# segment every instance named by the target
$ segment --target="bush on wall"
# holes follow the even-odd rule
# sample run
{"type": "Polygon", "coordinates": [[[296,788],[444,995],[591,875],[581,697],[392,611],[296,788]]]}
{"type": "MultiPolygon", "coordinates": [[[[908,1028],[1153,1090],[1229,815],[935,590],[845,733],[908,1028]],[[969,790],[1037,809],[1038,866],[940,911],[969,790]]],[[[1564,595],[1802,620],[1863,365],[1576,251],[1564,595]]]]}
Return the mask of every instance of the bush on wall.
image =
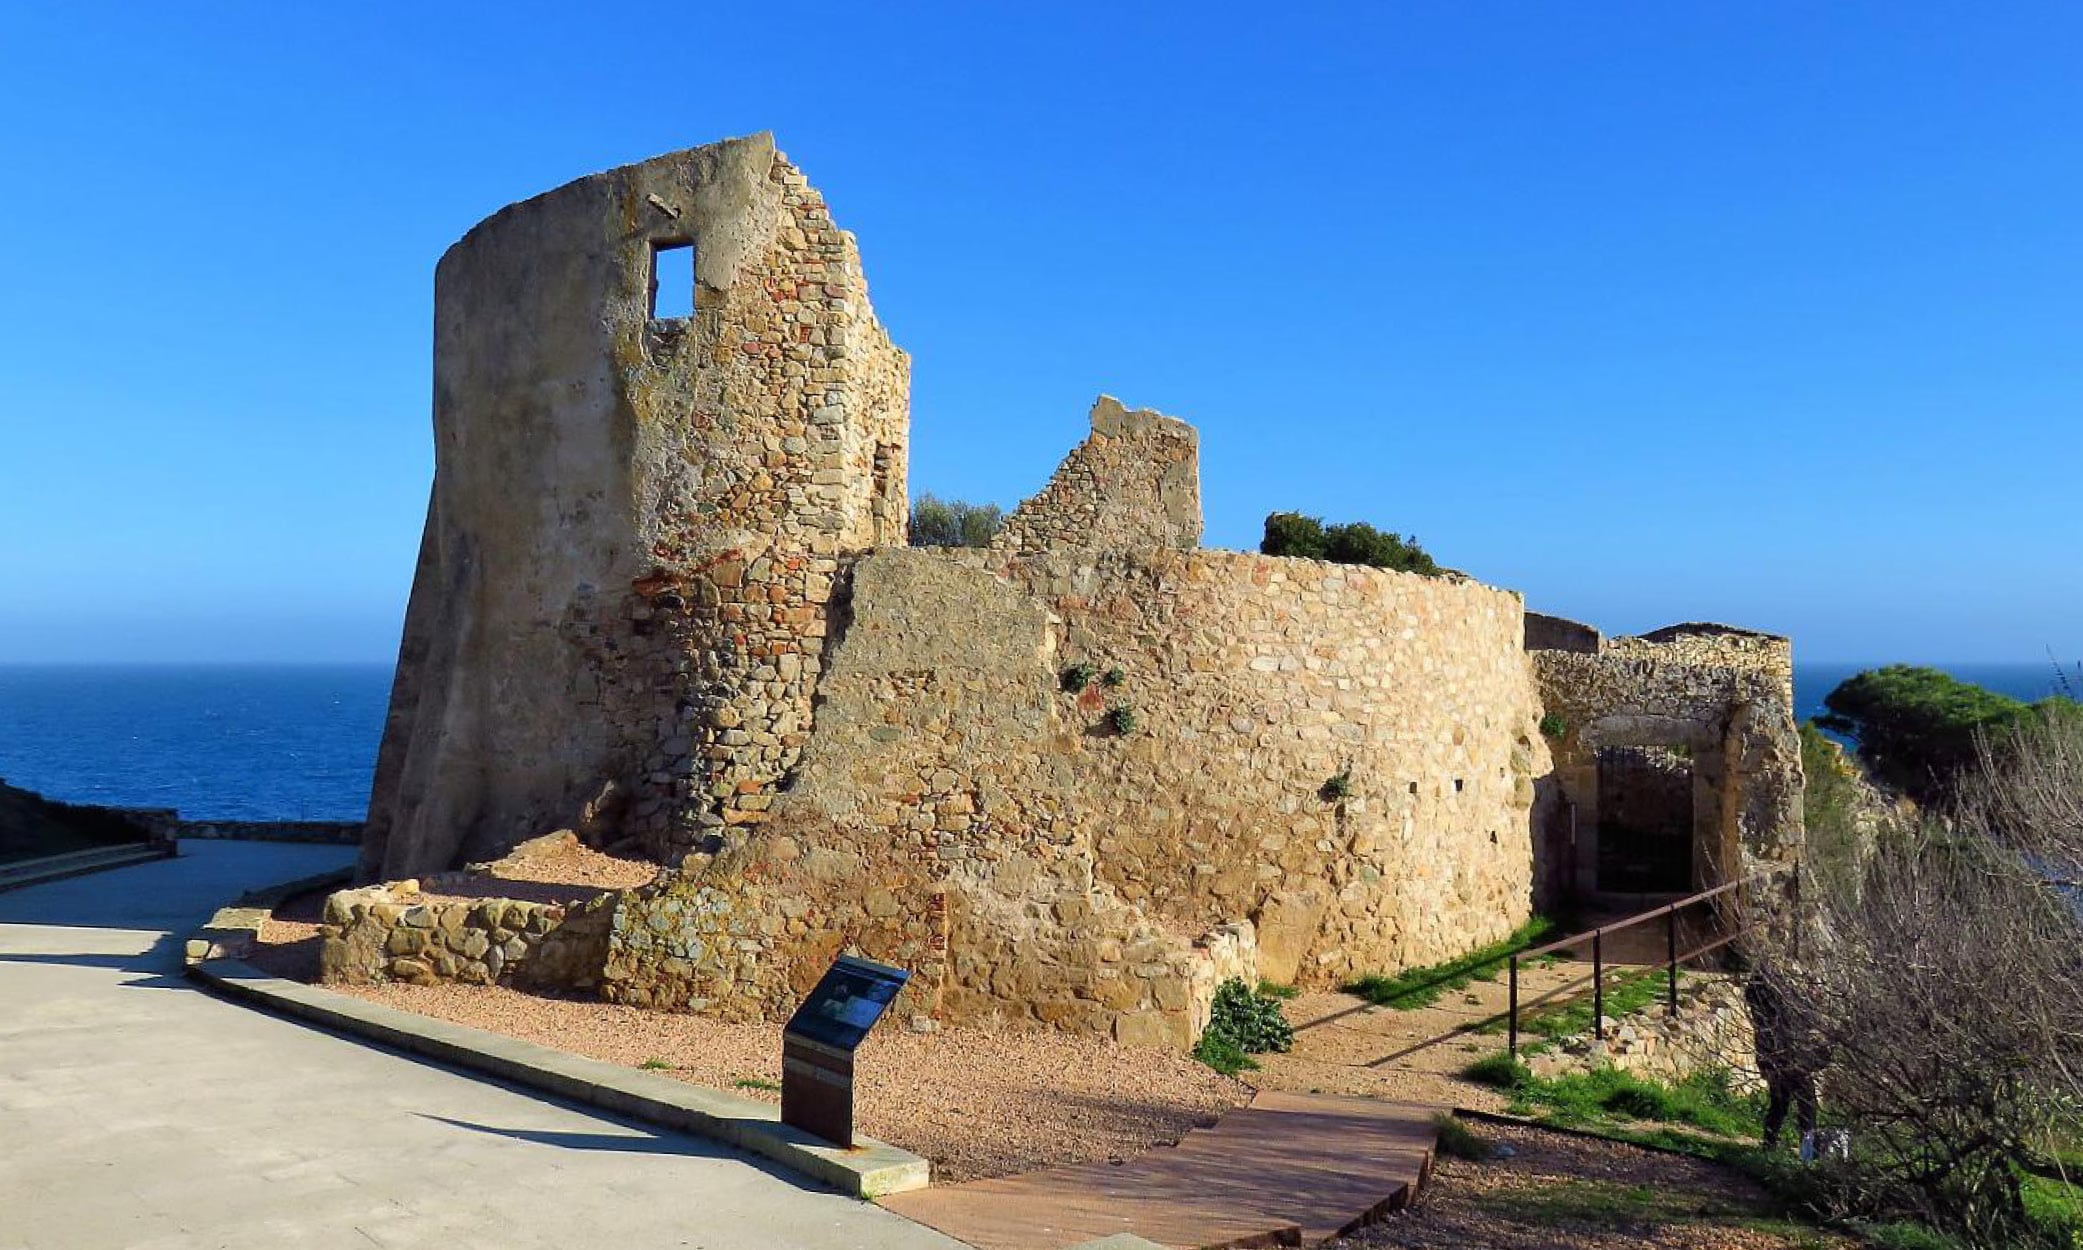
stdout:
{"type": "Polygon", "coordinates": [[[1415,537],[1379,530],[1364,521],[1325,526],[1321,519],[1294,512],[1279,512],[1268,515],[1260,550],[1262,554],[1323,560],[1438,576],[1443,570],[1419,544],[1415,537]]]}

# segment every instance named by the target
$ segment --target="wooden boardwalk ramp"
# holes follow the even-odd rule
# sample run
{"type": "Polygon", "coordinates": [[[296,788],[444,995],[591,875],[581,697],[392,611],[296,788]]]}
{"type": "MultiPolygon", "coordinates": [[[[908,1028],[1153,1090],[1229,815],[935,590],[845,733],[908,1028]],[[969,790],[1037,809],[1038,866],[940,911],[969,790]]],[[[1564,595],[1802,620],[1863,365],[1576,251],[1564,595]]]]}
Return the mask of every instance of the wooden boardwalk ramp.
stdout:
{"type": "Polygon", "coordinates": [[[1175,1147],[1159,1147],[1121,1164],[1086,1164],[889,1196],[880,1205],[983,1250],[1058,1250],[1122,1233],[1178,1250],[1317,1244],[1409,1204],[1428,1172],[1437,1138],[1434,1107],[1366,1099],[1262,1091],[1249,1106],[1230,1113],[1212,1128],[1192,1131],[1175,1147]]]}

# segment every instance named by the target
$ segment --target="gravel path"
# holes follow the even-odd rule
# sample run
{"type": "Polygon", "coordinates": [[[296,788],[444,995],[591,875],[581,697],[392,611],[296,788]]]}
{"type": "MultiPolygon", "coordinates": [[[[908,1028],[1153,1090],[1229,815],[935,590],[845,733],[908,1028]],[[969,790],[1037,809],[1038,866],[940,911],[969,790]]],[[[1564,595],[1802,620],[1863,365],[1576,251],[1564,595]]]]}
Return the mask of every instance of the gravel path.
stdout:
{"type": "MultiPolygon", "coordinates": [[[[1508,1100],[1497,1091],[1462,1080],[1458,1074],[1473,1060],[1505,1048],[1504,1034],[1461,1032],[1505,1010],[1509,988],[1501,981],[1474,982],[1462,990],[1450,991],[1431,1006],[1407,1010],[1376,1006],[1357,996],[1333,991],[1305,992],[1286,1004],[1286,1014],[1295,1028],[1295,1046],[1289,1054],[1256,1056],[1261,1069],[1248,1075],[1255,1085],[1283,1090],[1365,1096],[1498,1111],[1508,1100]]],[[[1581,964],[1560,964],[1522,969],[1521,993],[1527,1000],[1583,974],[1581,964]]]]}
{"type": "Polygon", "coordinates": [[[1770,1195],[1744,1176],[1707,1163],[1613,1143],[1519,1127],[1474,1123],[1469,1126],[1489,1145],[1510,1147],[1513,1156],[1478,1162],[1442,1157],[1428,1186],[1412,1210],[1329,1245],[1337,1250],[1372,1250],[1394,1247],[1410,1250],[1637,1250],[1653,1246],[1673,1250],[1853,1250],[1859,1243],[1782,1218],[1770,1195]]]}
{"type": "MultiPolygon", "coordinates": [[[[1176,1054],[1061,1034],[956,1028],[918,1035],[887,1027],[872,1035],[858,1056],[858,1106],[861,1131],[929,1158],[937,1181],[960,1182],[1061,1164],[1119,1160],[1177,1139],[1251,1097],[1252,1088],[1176,1054]]],[[[774,1102],[779,1078],[779,1027],[636,1009],[588,999],[552,997],[501,987],[387,985],[327,987],[401,1009],[529,1040],[603,1061],[644,1067],[703,1086],[774,1102]]],[[[252,963],[276,975],[308,981],[316,978],[322,896],[307,895],[288,901],[264,927],[252,963]]]]}

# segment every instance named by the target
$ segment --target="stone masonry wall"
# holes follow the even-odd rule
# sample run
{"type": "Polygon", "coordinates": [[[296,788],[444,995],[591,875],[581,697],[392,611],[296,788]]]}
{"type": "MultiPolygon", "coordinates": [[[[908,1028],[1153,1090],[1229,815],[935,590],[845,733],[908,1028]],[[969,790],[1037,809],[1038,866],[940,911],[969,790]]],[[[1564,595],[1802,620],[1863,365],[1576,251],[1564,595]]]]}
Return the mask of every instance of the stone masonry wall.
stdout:
{"type": "MultiPolygon", "coordinates": [[[[1695,791],[1695,888],[1704,888],[1791,863],[1801,854],[1803,781],[1792,697],[1790,644],[1785,638],[1715,625],[1687,624],[1636,637],[1603,639],[1597,652],[1532,650],[1543,705],[1564,724],[1555,752],[1556,777],[1567,799],[1579,808],[1579,831],[1597,823],[1583,816],[1597,805],[1597,753],[1607,746],[1684,747],[1702,784],[1695,791]]],[[[1578,885],[1590,888],[1590,877],[1580,876],[1578,885]]]]}
{"type": "Polygon", "coordinates": [[[627,901],[618,913],[604,992],[623,1000],[747,1013],[782,1010],[842,947],[913,967],[910,1010],[958,1020],[1042,1021],[1148,1042],[1190,1042],[1199,984],[1212,993],[1224,926],[1249,921],[1260,975],[1313,984],[1445,958],[1506,933],[1528,915],[1533,780],[1547,770],[1516,596],[1465,581],[1233,553],[1159,549],[1020,558],[1007,552],[885,550],[855,565],[850,618],[820,690],[819,728],[763,836],[627,901]],[[1067,693],[1060,672],[1079,660],[1123,676],[1067,693]],[[1115,703],[1134,709],[1132,731],[1108,726],[1115,703]],[[1326,782],[1347,776],[1349,796],[1326,798],[1326,782]]]}
{"type": "Polygon", "coordinates": [[[576,989],[596,987],[606,958],[606,937],[614,896],[571,907],[509,899],[467,899],[428,897],[411,881],[337,892],[327,899],[321,930],[321,981],[352,984],[393,981],[424,985],[447,981],[475,984],[507,983],[576,989]]]}
{"type": "Polygon", "coordinates": [[[573,828],[599,839],[636,835],[664,859],[759,822],[808,735],[828,599],[846,557],[904,535],[908,364],[873,317],[854,239],[835,226],[823,199],[763,135],[681,152],[580,180],[487,218],[444,256],[436,276],[435,395],[436,475],[364,840],[364,874],[400,878],[486,857],[551,828],[573,828]],[[695,248],[693,316],[662,320],[649,315],[656,251],[686,244],[695,248]]]}
{"type": "Polygon", "coordinates": [[[1043,490],[1017,508],[991,546],[1025,555],[1081,549],[1134,550],[1152,547],[1198,547],[1202,525],[1198,478],[1198,434],[1188,423],[1147,410],[1128,410],[1114,397],[1101,395],[1090,412],[1092,435],[1066,458],[1043,490]]]}

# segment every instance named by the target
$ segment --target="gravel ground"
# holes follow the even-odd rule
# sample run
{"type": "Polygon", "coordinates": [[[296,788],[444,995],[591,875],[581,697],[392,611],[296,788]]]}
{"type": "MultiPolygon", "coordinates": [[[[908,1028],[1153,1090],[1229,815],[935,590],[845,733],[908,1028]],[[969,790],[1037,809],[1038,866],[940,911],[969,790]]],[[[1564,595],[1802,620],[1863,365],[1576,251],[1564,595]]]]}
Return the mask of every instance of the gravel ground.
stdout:
{"type": "MultiPolygon", "coordinates": [[[[1180,1055],[1057,1034],[946,1028],[930,1035],[885,1029],[874,1034],[857,1055],[857,1098],[861,1131],[928,1157],[941,1183],[998,1176],[1066,1163],[1122,1159],[1211,1123],[1253,1091],[1180,1055]]],[[[779,1078],[779,1027],[644,1010],[586,1000],[543,997],[502,987],[392,985],[333,988],[390,1006],[522,1038],[601,1060],[644,1067],[703,1086],[774,1102],[779,1078]]]]}
{"type": "Polygon", "coordinates": [[[1747,1177],[1707,1163],[1614,1143],[1518,1127],[1471,1122],[1470,1126],[1488,1145],[1510,1147],[1513,1155],[1479,1162],[1443,1157],[1414,1208],[1330,1246],[1343,1250],[1397,1247],[1412,1250],[1636,1250],[1653,1247],[1681,1250],[1851,1250],[1859,1243],[1780,1217],[1769,1195],[1747,1177]]]}
{"type": "MultiPolygon", "coordinates": [[[[921,1035],[887,1027],[871,1036],[858,1055],[857,1094],[861,1131],[929,1158],[938,1181],[953,1182],[1017,1173],[1060,1164],[1124,1159],[1210,1123],[1252,1095],[1251,1087],[1213,1072],[1182,1055],[1051,1033],[952,1028],[921,1035]]],[[[588,999],[550,997],[502,987],[390,985],[328,987],[401,1009],[506,1034],[608,1062],[645,1067],[695,1084],[776,1102],[779,1076],[779,1025],[730,1023],[706,1017],[639,1010],[588,999]]],[[[307,981],[316,979],[322,894],[292,898],[266,923],[252,963],[276,975],[307,981]]],[[[605,884],[596,876],[584,882],[548,881],[549,886],[605,884]]],[[[537,863],[534,874],[553,877],[558,868],[537,863]]],[[[594,863],[596,873],[617,871],[594,863]]]]}

